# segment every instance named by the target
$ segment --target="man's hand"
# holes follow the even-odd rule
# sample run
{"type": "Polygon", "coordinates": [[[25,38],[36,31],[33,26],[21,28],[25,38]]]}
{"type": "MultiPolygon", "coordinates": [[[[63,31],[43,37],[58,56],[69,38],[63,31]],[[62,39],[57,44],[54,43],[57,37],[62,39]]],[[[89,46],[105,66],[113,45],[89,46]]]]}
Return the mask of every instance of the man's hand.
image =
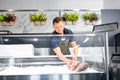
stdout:
{"type": "Polygon", "coordinates": [[[64,62],[66,62],[66,64],[71,71],[74,71],[78,65],[77,59],[77,55],[73,55],[72,59],[68,59],[64,62]]]}
{"type": "Polygon", "coordinates": [[[69,59],[68,58],[66,62],[65,62],[69,69],[70,69],[71,63],[72,60],[69,59]]]}
{"type": "Polygon", "coordinates": [[[72,71],[73,71],[77,68],[78,64],[79,63],[75,60],[71,60],[70,68],[68,68],[72,71]]]}

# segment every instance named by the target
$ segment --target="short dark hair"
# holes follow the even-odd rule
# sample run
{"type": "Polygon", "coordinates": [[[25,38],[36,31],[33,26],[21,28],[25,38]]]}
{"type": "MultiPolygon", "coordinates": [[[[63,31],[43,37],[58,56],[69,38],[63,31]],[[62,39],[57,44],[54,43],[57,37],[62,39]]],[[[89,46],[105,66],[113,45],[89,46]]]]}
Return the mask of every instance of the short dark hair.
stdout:
{"type": "Polygon", "coordinates": [[[58,22],[63,21],[63,18],[62,17],[55,17],[53,20],[53,24],[56,23],[60,23],[58,22]]]}

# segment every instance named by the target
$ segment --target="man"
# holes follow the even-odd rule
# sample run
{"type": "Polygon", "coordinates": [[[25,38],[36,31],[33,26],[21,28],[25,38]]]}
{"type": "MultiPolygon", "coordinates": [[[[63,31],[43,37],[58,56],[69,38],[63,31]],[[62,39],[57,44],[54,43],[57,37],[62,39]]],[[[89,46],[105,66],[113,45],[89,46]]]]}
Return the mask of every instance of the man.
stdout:
{"type": "Polygon", "coordinates": [[[55,36],[51,37],[51,47],[55,55],[56,54],[60,60],[66,63],[69,69],[73,70],[74,66],[76,63],[77,62],[78,48],[73,36],[71,36],[73,33],[72,31],[66,28],[64,28],[64,22],[62,18],[60,17],[55,17],[53,20],[53,26],[54,30],[53,34],[55,34],[55,36]],[[73,48],[73,53],[74,53],[72,57],[72,59],[68,59],[63,55],[69,55],[70,54],[69,47],[69,42],[73,48]],[[65,36],[69,34],[70,36],[65,36]]]}

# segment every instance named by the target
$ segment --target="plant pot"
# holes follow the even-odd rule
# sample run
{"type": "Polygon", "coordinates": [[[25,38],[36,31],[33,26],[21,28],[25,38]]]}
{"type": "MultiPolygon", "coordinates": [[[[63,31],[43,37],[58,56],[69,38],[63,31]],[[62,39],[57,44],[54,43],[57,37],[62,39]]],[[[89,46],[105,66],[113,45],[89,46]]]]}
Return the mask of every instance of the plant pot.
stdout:
{"type": "Polygon", "coordinates": [[[85,20],[84,23],[85,21],[85,25],[89,25],[90,24],[90,20],[85,20]]]}
{"type": "Polygon", "coordinates": [[[65,21],[65,25],[69,25],[70,23],[70,21],[65,21]]]}
{"type": "Polygon", "coordinates": [[[35,26],[40,26],[40,21],[36,21],[34,22],[33,22],[35,26]]]}
{"type": "Polygon", "coordinates": [[[2,26],[9,26],[9,22],[3,21],[2,24],[2,26]]]}
{"type": "Polygon", "coordinates": [[[14,26],[15,25],[15,21],[10,21],[9,24],[10,26],[14,26]]]}
{"type": "Polygon", "coordinates": [[[46,21],[40,21],[40,25],[43,26],[46,24],[46,21]]]}
{"type": "Polygon", "coordinates": [[[98,21],[92,21],[92,25],[95,25],[97,22],[98,21]]]}
{"type": "Polygon", "coordinates": [[[72,25],[76,25],[77,21],[72,21],[72,25]]]}

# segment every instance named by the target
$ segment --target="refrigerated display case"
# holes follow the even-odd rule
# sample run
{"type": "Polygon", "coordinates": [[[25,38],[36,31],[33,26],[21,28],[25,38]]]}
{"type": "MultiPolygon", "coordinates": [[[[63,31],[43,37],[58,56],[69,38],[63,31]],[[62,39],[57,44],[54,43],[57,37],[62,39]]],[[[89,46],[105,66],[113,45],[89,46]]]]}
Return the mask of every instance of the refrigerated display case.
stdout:
{"type": "MultiPolygon", "coordinates": [[[[77,43],[78,47],[78,62],[81,63],[87,63],[89,66],[85,69],[80,71],[74,72],[75,71],[70,71],[64,62],[60,61],[56,55],[50,55],[51,48],[50,47],[50,39],[52,36],[56,36],[57,35],[47,34],[34,34],[36,33],[30,34],[32,33],[24,34],[4,34],[0,36],[1,45],[26,45],[30,44],[34,46],[34,55],[28,56],[16,56],[17,52],[19,52],[19,50],[15,53],[10,56],[3,55],[1,56],[0,54],[0,76],[0,80],[75,80],[105,80],[105,76],[106,72],[105,67],[106,61],[105,63],[104,44],[103,33],[93,33],[89,32],[91,33],[84,33],[69,35],[64,35],[67,36],[73,36],[75,39],[77,43]]],[[[72,53],[73,48],[70,46],[69,45],[69,49],[71,53],[70,55],[65,55],[65,57],[70,58],[72,58],[73,51],[72,53]]]]}

